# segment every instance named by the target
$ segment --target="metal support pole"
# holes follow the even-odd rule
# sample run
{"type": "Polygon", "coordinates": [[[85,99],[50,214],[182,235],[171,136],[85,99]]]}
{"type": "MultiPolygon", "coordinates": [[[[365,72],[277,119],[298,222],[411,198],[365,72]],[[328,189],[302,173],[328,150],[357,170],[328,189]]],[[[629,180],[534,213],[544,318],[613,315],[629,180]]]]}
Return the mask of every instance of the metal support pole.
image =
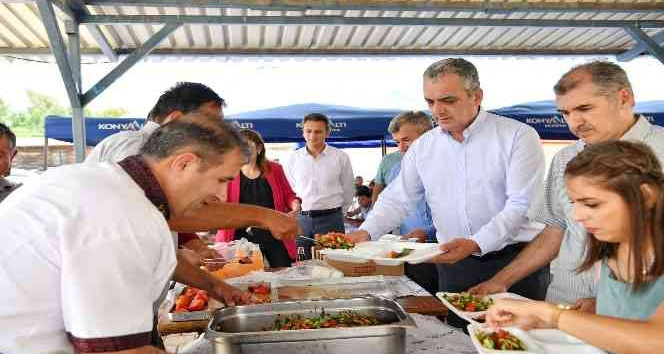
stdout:
{"type": "MultiPolygon", "coordinates": [[[[83,117],[82,113],[83,111],[80,92],[80,84],[75,83],[74,74],[72,68],[78,72],[78,77],[80,81],[80,54],[75,66],[70,63],[69,55],[79,53],[79,49],[68,51],[61,36],[58,24],[53,7],[49,0],[36,0],[42,20],[49,39],[50,46],[57,63],[70,103],[73,115],[72,124],[73,135],[75,154],[77,162],[82,162],[85,157],[85,134],[83,117]]],[[[78,24],[74,23],[72,27],[76,27],[74,36],[78,37],[78,24]]],[[[78,48],[78,39],[75,39],[75,44],[78,48]]]]}
{"type": "Polygon", "coordinates": [[[44,171],[47,170],[48,166],[48,138],[46,135],[44,138],[44,144],[43,151],[44,155],[43,164],[43,169],[44,171]]]}
{"type": "MultiPolygon", "coordinates": [[[[78,97],[81,97],[82,89],[81,63],[80,56],[80,40],[79,27],[78,23],[71,21],[65,21],[65,28],[68,38],[67,49],[70,68],[72,73],[72,77],[76,85],[78,97]]],[[[85,119],[83,106],[82,104],[77,107],[72,106],[72,131],[75,143],[74,145],[75,161],[79,163],[84,161],[86,153],[85,133],[85,119]]]]}
{"type": "Polygon", "coordinates": [[[68,39],[67,46],[68,60],[72,74],[72,77],[79,93],[81,93],[82,89],[81,64],[80,63],[80,38],[78,24],[72,21],[65,21],[65,29],[68,39]]]}
{"type": "Polygon", "coordinates": [[[637,27],[624,27],[625,31],[631,35],[637,43],[640,43],[646,46],[647,51],[664,64],[664,49],[641,29],[637,27]]]}

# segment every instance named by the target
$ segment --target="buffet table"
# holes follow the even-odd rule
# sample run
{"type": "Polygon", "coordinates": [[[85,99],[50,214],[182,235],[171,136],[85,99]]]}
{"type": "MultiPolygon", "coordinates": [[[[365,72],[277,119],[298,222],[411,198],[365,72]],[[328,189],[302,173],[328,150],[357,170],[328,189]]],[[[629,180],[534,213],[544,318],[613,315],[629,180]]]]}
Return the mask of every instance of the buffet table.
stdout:
{"type": "MultiPolygon", "coordinates": [[[[411,280],[405,276],[371,276],[355,278],[364,281],[378,280],[385,282],[394,296],[406,311],[410,313],[417,324],[417,328],[407,330],[407,353],[475,353],[475,350],[469,338],[459,330],[452,328],[440,321],[447,315],[447,310],[442,303],[411,280]]],[[[205,331],[208,321],[173,322],[162,316],[159,322],[158,328],[164,337],[164,341],[168,351],[174,353],[206,354],[214,352],[211,343],[202,336],[205,334],[197,334],[205,331]]]]}

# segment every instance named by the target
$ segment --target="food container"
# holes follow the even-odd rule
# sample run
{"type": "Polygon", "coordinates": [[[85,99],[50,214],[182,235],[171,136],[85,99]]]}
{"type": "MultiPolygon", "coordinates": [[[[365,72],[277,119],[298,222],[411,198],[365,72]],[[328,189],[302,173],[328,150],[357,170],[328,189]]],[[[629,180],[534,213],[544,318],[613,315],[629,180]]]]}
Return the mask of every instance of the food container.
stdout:
{"type": "Polygon", "coordinates": [[[165,301],[167,302],[169,311],[167,315],[169,320],[173,322],[181,322],[192,321],[209,320],[212,316],[212,312],[217,308],[224,306],[223,303],[211,298],[209,300],[206,308],[200,311],[178,312],[174,312],[175,301],[182,293],[186,287],[184,284],[176,283],[173,289],[170,290],[165,301]]]}
{"type": "Polygon", "coordinates": [[[415,323],[400,305],[393,300],[377,297],[324,300],[312,300],[277,302],[270,304],[226,308],[217,312],[209,324],[205,335],[213,344],[215,354],[238,354],[242,353],[263,354],[291,354],[306,353],[329,354],[365,353],[380,354],[401,354],[405,352],[406,329],[415,327],[415,323]],[[304,317],[311,317],[321,313],[323,309],[327,314],[350,310],[377,317],[384,325],[343,328],[334,328],[276,331],[271,330],[274,322],[278,315],[300,315],[304,317]]]}
{"type": "Polygon", "coordinates": [[[373,261],[376,265],[383,266],[397,266],[405,263],[416,264],[424,262],[443,253],[439,248],[438,243],[420,243],[393,241],[369,241],[356,244],[354,248],[350,249],[321,249],[319,253],[327,259],[335,261],[342,261],[352,263],[362,263],[368,261],[373,261]],[[399,253],[409,250],[406,255],[393,258],[389,257],[390,252],[399,253]]]}
{"type": "MultiPolygon", "coordinates": [[[[209,299],[207,307],[204,309],[199,311],[179,312],[174,312],[175,299],[183,292],[186,287],[184,284],[177,283],[167,296],[166,301],[168,301],[167,306],[170,309],[167,315],[169,320],[173,322],[182,322],[193,321],[210,320],[214,311],[225,306],[223,303],[213,298],[209,299]]],[[[238,282],[228,281],[229,284],[243,291],[251,293],[251,288],[257,285],[265,285],[269,290],[269,294],[252,294],[252,301],[261,302],[270,302],[277,297],[276,288],[272,287],[269,282],[238,282]]]]}

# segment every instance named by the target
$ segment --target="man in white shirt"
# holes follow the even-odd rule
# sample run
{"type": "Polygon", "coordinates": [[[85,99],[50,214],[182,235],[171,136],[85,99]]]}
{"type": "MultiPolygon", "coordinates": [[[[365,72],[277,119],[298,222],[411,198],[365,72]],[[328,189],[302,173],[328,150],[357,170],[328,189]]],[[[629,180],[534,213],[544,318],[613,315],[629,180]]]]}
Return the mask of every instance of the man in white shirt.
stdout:
{"type": "MultiPolygon", "coordinates": [[[[184,115],[194,111],[211,114],[223,119],[223,109],[225,102],[218,94],[204,84],[189,82],[180,82],[162,94],[148,116],[148,120],[143,128],[138,131],[121,132],[108,137],[98,144],[91,152],[86,159],[86,163],[111,162],[117,162],[129,156],[136,155],[151,135],[159,126],[177,120],[184,115]]],[[[213,257],[217,256],[215,252],[207,247],[193,232],[205,231],[224,228],[235,228],[245,224],[262,227],[270,230],[275,238],[289,238],[297,232],[297,222],[283,214],[270,209],[241,204],[216,202],[189,213],[185,217],[172,220],[170,224],[173,230],[181,232],[178,241],[180,246],[194,250],[204,257],[213,257]]],[[[222,201],[226,200],[226,189],[221,189],[217,199],[222,201]]]]}
{"type": "MultiPolygon", "coordinates": [[[[317,113],[311,113],[304,117],[302,124],[303,136],[306,142],[305,146],[295,151],[286,165],[285,171],[290,184],[295,192],[302,200],[302,210],[298,219],[303,236],[311,238],[316,234],[324,234],[330,232],[344,232],[344,213],[352,204],[355,190],[353,170],[348,155],[341,150],[326,144],[326,140],[330,133],[331,123],[327,116],[317,113]]],[[[307,239],[297,238],[297,247],[304,247],[304,251],[307,258],[311,258],[311,247],[313,243],[307,239]]]]}
{"type": "MultiPolygon", "coordinates": [[[[106,138],[96,145],[86,158],[85,163],[112,162],[118,162],[129,156],[136,155],[155,130],[160,126],[176,120],[186,114],[195,111],[216,115],[223,119],[223,108],[226,102],[215,91],[203,84],[192,82],[179,82],[161,95],[155,105],[148,114],[148,118],[141,130],[119,132],[106,138]]],[[[211,249],[194,233],[181,233],[178,238],[178,246],[195,251],[201,258],[216,258],[220,256],[211,249]]],[[[218,198],[224,202],[225,190],[218,198]]]]}
{"type": "MultiPolygon", "coordinates": [[[[162,352],[149,346],[154,314],[173,272],[176,262],[173,242],[167,222],[171,216],[180,217],[212,200],[227,181],[232,180],[247,159],[248,149],[237,130],[217,117],[195,113],[155,130],[138,155],[129,157],[117,163],[81,164],[63,166],[48,171],[36,182],[19,189],[0,204],[1,241],[3,245],[0,255],[0,287],[4,296],[0,308],[0,353],[37,353],[116,352],[131,349],[133,354],[162,352]]],[[[193,279],[193,285],[230,304],[243,300],[239,291],[208,273],[193,279]]]]}
{"type": "MultiPolygon", "coordinates": [[[[491,114],[480,109],[483,94],[476,68],[465,59],[445,59],[431,65],[424,73],[423,84],[424,97],[439,126],[418,138],[411,146],[403,158],[400,174],[382,193],[368,218],[350,238],[356,241],[374,239],[399,225],[415,208],[417,201],[424,197],[430,208],[440,249],[446,252],[430,261],[438,264],[439,290],[453,292],[464,291],[489,278],[512,260],[524,246],[541,230],[543,226],[528,222],[526,215],[532,198],[541,186],[544,172],[544,156],[539,137],[534,129],[520,122],[491,114]]],[[[509,290],[531,298],[543,299],[548,283],[548,269],[516,284],[509,290]]],[[[452,317],[448,321],[451,325],[464,326],[452,317]]]]}
{"type": "Polygon", "coordinates": [[[540,189],[540,196],[530,210],[530,218],[543,223],[547,226],[518,257],[494,277],[472,289],[479,294],[501,292],[538,269],[551,263],[552,281],[547,293],[547,301],[572,304],[580,310],[594,313],[597,283],[594,271],[576,272],[584,257],[588,232],[574,219],[572,206],[564,184],[564,172],[568,162],[584,149],[586,145],[617,140],[628,140],[641,142],[651,147],[660,160],[664,162],[664,128],[650,123],[646,117],[635,115],[633,109],[635,102],[634,93],[626,72],[617,64],[604,61],[595,61],[574,67],[562,76],[554,87],[558,109],[563,115],[571,131],[580,139],[557,153],[552,160],[544,188],[540,189]]]}

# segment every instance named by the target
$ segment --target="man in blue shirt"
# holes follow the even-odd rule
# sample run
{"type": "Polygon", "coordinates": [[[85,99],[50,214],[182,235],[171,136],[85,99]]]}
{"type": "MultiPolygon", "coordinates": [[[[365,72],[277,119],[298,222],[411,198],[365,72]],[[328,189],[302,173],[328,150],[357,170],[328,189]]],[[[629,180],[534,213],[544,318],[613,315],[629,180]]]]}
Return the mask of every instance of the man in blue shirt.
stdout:
{"type": "MultiPolygon", "coordinates": [[[[424,134],[411,145],[402,160],[400,174],[382,193],[372,212],[357,232],[349,235],[350,240],[358,241],[376,238],[401,224],[414,209],[421,198],[425,198],[430,208],[440,248],[444,253],[432,259],[437,265],[439,277],[439,290],[451,292],[466,291],[471,287],[490,278],[511,261],[528,242],[543,228],[542,224],[530,222],[526,215],[532,200],[542,185],[544,172],[544,155],[537,131],[525,124],[480,110],[483,94],[476,69],[472,63],[460,58],[449,58],[434,63],[423,73],[423,95],[439,126],[424,134]]],[[[533,299],[544,299],[549,277],[548,268],[535,273],[513,286],[508,290],[533,299]]],[[[457,326],[465,325],[452,319],[447,322],[457,326]]]]}
{"type": "MultiPolygon", "coordinates": [[[[388,130],[397,144],[399,154],[404,155],[412,143],[423,134],[433,128],[431,118],[421,111],[408,111],[395,116],[388,126],[388,130]]],[[[424,197],[417,202],[415,209],[403,222],[399,228],[399,234],[407,238],[415,238],[420,242],[436,242],[436,233],[430,209],[424,197]]],[[[406,264],[405,269],[406,275],[430,293],[435,294],[438,290],[438,277],[436,266],[430,263],[406,264]]],[[[398,163],[391,170],[388,179],[388,185],[400,174],[402,164],[398,163]]]]}
{"type": "MultiPolygon", "coordinates": [[[[412,143],[423,134],[432,129],[432,123],[430,118],[424,113],[420,111],[409,111],[400,114],[393,118],[388,127],[388,130],[397,144],[400,154],[404,155],[412,143]]],[[[424,198],[421,198],[416,205],[415,211],[407,217],[399,228],[399,234],[409,238],[417,238],[419,242],[435,241],[435,229],[431,215],[431,212],[424,198]]],[[[397,163],[391,170],[388,179],[388,184],[392,182],[398,175],[401,170],[401,164],[397,163]]]]}

